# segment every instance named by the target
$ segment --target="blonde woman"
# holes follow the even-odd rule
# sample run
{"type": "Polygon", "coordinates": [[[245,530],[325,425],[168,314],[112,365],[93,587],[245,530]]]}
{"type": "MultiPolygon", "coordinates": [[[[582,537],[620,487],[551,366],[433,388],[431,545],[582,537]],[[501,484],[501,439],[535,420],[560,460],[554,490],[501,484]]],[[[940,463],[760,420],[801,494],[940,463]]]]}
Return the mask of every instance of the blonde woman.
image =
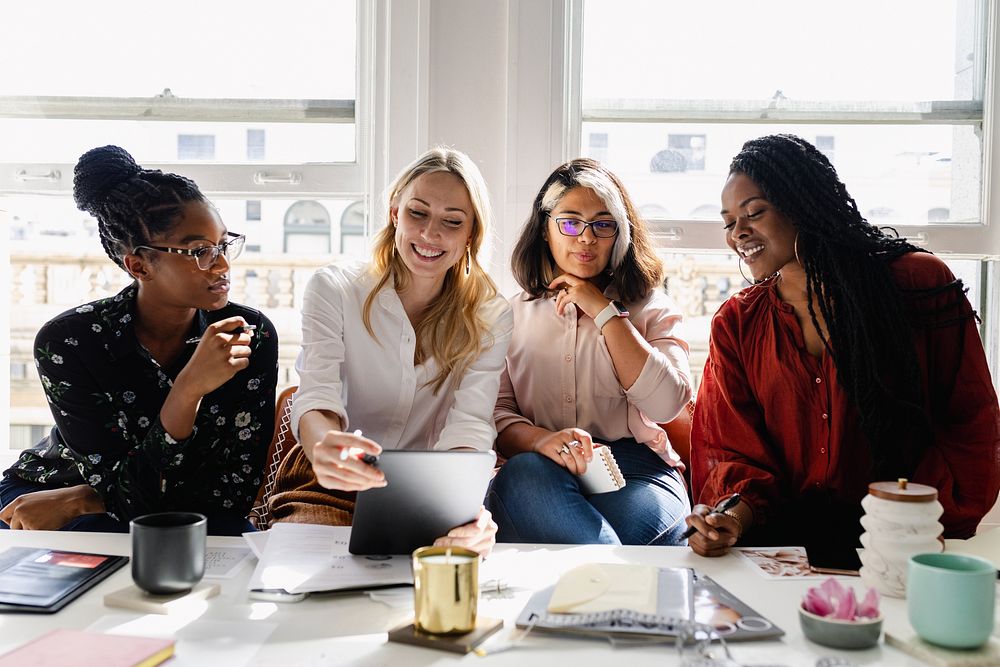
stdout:
{"type": "MultiPolygon", "coordinates": [[[[335,264],[318,271],[307,285],[303,307],[303,345],[296,365],[301,384],[292,404],[292,428],[302,446],[291,453],[278,476],[278,492],[270,503],[276,519],[315,523],[349,523],[353,492],[385,485],[384,474],[355,456],[341,457],[345,449],[377,455],[384,449],[437,450],[462,449],[491,450],[495,436],[492,414],[512,328],[511,310],[478,261],[492,220],[486,187],[474,162],[460,151],[438,148],[425,153],[399,175],[390,189],[388,224],[377,236],[371,262],[335,264]]],[[[496,527],[485,508],[475,522],[456,528],[436,542],[488,553],[494,544],[496,527]]]]}

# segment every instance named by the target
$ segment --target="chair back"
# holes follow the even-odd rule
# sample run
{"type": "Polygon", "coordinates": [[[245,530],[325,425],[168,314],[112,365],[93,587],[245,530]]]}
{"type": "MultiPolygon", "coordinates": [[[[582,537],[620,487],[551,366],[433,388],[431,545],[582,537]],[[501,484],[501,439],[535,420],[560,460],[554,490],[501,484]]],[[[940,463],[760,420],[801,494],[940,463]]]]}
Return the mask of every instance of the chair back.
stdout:
{"type": "Polygon", "coordinates": [[[290,386],[279,394],[276,404],[275,431],[265,459],[266,465],[264,481],[259,490],[253,506],[248,517],[258,530],[265,530],[270,527],[272,519],[269,509],[269,499],[274,491],[277,471],[284,458],[297,442],[291,430],[291,412],[292,398],[298,386],[290,386]]]}

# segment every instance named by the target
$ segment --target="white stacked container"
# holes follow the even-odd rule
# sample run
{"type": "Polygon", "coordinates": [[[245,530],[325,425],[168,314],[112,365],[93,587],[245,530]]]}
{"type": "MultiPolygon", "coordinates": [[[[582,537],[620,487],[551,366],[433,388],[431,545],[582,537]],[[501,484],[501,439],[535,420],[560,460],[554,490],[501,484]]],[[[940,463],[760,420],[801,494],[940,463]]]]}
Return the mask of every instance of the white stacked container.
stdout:
{"type": "Polygon", "coordinates": [[[937,500],[937,490],[929,486],[909,483],[903,477],[896,482],[876,482],[869,485],[869,494],[861,501],[865,514],[860,521],[865,530],[860,539],[862,546],[860,575],[865,584],[875,588],[883,595],[900,598],[905,598],[908,561],[913,554],[943,551],[944,545],[940,538],[944,527],[938,520],[944,509],[937,500]]]}

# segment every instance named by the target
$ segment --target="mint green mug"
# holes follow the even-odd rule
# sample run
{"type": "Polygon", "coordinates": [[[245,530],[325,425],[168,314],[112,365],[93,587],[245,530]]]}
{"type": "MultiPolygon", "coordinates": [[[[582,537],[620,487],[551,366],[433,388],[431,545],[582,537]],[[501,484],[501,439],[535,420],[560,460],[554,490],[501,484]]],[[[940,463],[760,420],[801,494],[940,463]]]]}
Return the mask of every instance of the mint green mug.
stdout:
{"type": "Polygon", "coordinates": [[[931,643],[951,648],[974,648],[985,644],[993,631],[997,570],[991,562],[981,558],[955,553],[925,553],[912,556],[909,561],[907,584],[907,604],[910,624],[920,637],[931,643]]]}

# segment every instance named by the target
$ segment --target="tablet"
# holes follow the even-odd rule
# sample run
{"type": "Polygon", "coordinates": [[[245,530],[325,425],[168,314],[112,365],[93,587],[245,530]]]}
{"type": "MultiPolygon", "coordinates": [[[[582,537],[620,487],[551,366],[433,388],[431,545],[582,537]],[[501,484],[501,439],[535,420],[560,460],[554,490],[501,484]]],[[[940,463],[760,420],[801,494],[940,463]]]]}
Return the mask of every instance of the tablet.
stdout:
{"type": "Polygon", "coordinates": [[[382,452],[376,464],[385,474],[387,486],[380,488],[369,489],[358,493],[353,517],[349,551],[358,555],[386,555],[409,554],[417,548],[430,545],[453,528],[474,520],[482,506],[495,463],[495,453],[491,451],[421,451],[387,450],[382,452]]]}
{"type": "Polygon", "coordinates": [[[129,562],[127,557],[39,548],[12,547],[0,554],[0,612],[54,613],[129,562]]]}

